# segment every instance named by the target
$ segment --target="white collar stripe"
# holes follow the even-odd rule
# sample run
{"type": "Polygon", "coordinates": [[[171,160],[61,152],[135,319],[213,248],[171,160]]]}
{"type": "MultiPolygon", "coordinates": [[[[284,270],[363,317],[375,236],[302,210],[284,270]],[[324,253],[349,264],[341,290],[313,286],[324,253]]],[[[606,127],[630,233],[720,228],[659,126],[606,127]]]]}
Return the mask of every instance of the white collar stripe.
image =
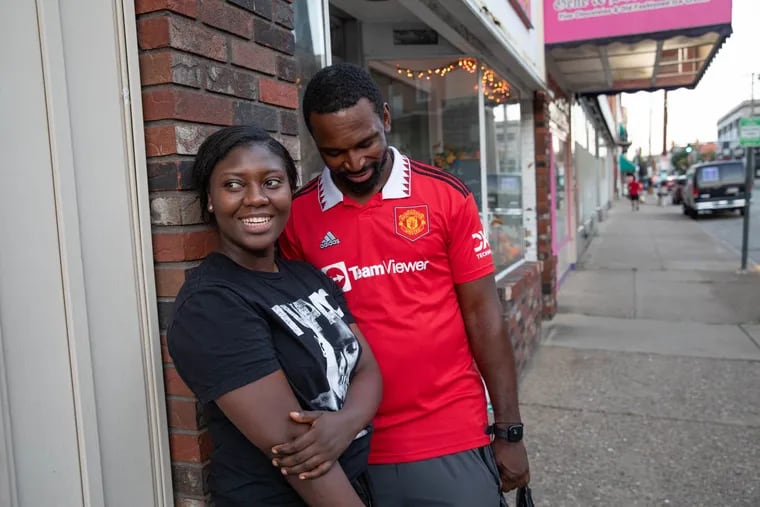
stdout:
{"type": "MultiPolygon", "coordinates": [[[[409,159],[391,146],[393,157],[393,164],[390,175],[382,191],[382,195],[383,199],[397,199],[409,197],[411,194],[411,165],[409,159]]],[[[325,166],[323,169],[318,181],[318,196],[321,208],[323,212],[335,206],[343,201],[343,194],[338,188],[332,180],[330,170],[325,166]]]]}

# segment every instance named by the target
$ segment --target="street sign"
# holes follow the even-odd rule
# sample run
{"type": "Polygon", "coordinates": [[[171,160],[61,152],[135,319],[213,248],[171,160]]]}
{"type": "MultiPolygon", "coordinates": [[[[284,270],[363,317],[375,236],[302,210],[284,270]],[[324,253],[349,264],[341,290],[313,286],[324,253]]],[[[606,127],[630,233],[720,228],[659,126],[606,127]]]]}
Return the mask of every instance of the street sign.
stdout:
{"type": "Polygon", "coordinates": [[[754,146],[760,146],[760,117],[754,116],[756,117],[740,118],[739,129],[739,137],[740,145],[745,147],[754,146]]]}

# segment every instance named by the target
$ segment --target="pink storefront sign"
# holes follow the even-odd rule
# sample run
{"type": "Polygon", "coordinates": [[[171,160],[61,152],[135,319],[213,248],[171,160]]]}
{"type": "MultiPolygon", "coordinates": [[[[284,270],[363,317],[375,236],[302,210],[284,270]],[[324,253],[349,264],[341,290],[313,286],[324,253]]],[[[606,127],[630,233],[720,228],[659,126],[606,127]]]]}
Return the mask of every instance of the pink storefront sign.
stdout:
{"type": "Polygon", "coordinates": [[[631,35],[686,30],[692,28],[731,23],[731,0],[544,0],[544,23],[545,41],[547,45],[571,42],[623,37],[631,35]]]}

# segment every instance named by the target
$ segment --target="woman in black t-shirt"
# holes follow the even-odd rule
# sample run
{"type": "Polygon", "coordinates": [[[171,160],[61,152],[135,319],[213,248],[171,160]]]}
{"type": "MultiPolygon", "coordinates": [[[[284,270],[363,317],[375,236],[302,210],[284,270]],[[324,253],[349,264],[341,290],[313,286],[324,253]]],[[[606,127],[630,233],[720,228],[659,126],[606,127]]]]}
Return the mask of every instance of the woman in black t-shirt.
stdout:
{"type": "Polygon", "coordinates": [[[169,351],[179,374],[202,403],[214,447],[211,459],[211,493],[217,507],[270,506],[302,506],[357,507],[371,504],[371,492],[366,477],[371,422],[381,397],[380,372],[369,347],[353,321],[342,293],[332,280],[309,264],[277,258],[275,244],[288,218],[297,178],[296,166],[285,148],[262,129],[250,126],[225,128],[211,135],[200,148],[193,167],[193,178],[205,216],[219,231],[219,249],[189,273],[175,303],[174,316],[168,332],[169,351]]]}

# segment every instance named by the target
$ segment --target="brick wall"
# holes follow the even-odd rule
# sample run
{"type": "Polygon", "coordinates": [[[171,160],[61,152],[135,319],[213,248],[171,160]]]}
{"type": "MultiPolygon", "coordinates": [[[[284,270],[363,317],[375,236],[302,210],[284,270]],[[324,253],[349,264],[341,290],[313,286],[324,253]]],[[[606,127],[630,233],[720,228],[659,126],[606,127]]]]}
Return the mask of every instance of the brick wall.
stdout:
{"type": "Polygon", "coordinates": [[[557,302],[557,257],[553,254],[552,241],[553,233],[551,219],[552,202],[551,197],[551,182],[549,132],[549,96],[543,92],[536,92],[534,96],[533,109],[535,129],[536,196],[537,224],[537,245],[538,259],[543,265],[541,276],[542,309],[541,314],[543,318],[550,319],[556,314],[557,302]]]}
{"type": "Polygon", "coordinates": [[[497,283],[497,290],[502,303],[504,320],[513,346],[518,375],[522,372],[532,356],[540,340],[543,303],[541,275],[542,263],[538,262],[527,262],[511,272],[497,283]]]}
{"type": "Polygon", "coordinates": [[[293,4],[288,0],[135,0],[145,127],[156,282],[163,354],[175,504],[182,507],[202,507],[209,505],[207,481],[211,442],[199,407],[192,394],[179,378],[166,349],[165,334],[175,296],[184,279],[186,270],[196,264],[217,245],[216,233],[202,222],[197,194],[189,190],[192,159],[203,139],[222,126],[255,122],[272,133],[299,159],[297,95],[293,4]]]}

